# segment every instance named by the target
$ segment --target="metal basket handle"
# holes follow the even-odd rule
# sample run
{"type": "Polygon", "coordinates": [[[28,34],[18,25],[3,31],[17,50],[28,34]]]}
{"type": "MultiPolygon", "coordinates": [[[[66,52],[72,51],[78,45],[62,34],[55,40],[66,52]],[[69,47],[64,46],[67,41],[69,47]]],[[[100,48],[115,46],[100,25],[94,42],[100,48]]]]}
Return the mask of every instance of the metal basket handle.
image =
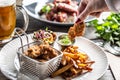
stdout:
{"type": "MultiPolygon", "coordinates": [[[[28,48],[30,47],[29,44],[29,39],[27,35],[24,30],[20,28],[16,28],[16,30],[18,30],[22,32],[26,37],[28,48]]],[[[15,32],[20,40],[22,49],[22,52],[24,52],[23,43],[21,35],[16,31],[15,32]]]]}

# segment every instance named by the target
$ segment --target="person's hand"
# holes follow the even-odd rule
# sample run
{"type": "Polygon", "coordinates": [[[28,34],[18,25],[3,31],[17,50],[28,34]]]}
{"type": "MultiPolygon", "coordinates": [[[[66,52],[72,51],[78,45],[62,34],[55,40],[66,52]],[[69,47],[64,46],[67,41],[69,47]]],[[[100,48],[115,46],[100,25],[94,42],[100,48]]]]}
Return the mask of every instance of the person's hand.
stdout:
{"type": "Polygon", "coordinates": [[[105,0],[81,0],[80,4],[78,8],[79,13],[78,17],[76,21],[76,23],[80,23],[81,22],[89,15],[95,16],[98,17],[100,16],[101,12],[108,11],[109,11],[109,10],[106,3],[105,4],[105,0]]]}

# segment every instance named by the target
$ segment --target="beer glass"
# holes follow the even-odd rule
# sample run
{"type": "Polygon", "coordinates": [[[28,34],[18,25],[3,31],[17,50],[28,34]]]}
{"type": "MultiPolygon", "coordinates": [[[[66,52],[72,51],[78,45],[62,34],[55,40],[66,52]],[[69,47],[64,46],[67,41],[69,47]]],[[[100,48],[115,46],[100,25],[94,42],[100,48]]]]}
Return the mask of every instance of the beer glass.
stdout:
{"type": "Polygon", "coordinates": [[[21,6],[16,6],[16,0],[0,0],[0,45],[5,43],[9,41],[13,38],[15,31],[16,25],[17,11],[19,10],[23,15],[24,20],[24,24],[22,28],[24,31],[27,29],[28,24],[29,20],[28,16],[25,11],[21,6]]]}

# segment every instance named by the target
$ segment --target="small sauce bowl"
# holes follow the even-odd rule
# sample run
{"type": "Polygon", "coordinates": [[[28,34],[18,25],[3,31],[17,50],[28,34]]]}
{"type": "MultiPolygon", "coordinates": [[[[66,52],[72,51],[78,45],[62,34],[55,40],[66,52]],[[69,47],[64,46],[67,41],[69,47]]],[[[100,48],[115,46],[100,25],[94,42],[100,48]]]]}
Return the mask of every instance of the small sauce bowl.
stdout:
{"type": "Polygon", "coordinates": [[[75,39],[72,41],[69,39],[68,34],[62,34],[58,36],[58,41],[57,42],[60,46],[62,51],[63,50],[65,50],[63,49],[69,46],[71,46],[75,43],[75,39]]]}

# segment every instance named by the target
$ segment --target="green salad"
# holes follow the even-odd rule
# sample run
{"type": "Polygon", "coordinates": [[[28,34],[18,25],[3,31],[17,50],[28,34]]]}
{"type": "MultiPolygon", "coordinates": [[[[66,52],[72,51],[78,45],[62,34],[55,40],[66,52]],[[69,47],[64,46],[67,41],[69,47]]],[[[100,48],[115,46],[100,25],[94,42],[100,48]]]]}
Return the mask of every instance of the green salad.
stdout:
{"type": "Polygon", "coordinates": [[[53,3],[49,3],[49,4],[44,5],[40,11],[39,14],[41,15],[45,13],[45,14],[50,12],[51,10],[54,6],[54,4],[53,3]]]}
{"type": "Polygon", "coordinates": [[[120,13],[118,14],[112,13],[105,19],[103,19],[103,23],[98,23],[100,22],[96,19],[87,23],[87,26],[92,26],[96,29],[96,33],[100,36],[97,37],[101,38],[106,41],[111,43],[112,44],[119,46],[120,46],[120,13]]]}

